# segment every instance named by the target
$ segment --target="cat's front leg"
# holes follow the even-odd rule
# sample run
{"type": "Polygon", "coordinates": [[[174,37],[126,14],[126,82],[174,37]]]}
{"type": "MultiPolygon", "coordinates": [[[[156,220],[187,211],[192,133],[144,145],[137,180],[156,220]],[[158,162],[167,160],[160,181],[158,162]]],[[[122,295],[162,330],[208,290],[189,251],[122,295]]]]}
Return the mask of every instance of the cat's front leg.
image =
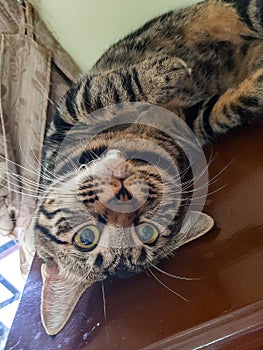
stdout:
{"type": "Polygon", "coordinates": [[[159,55],[146,59],[134,65],[120,68],[100,74],[84,77],[80,83],[69,90],[60,107],[60,114],[67,123],[74,124],[79,120],[86,118],[87,114],[106,106],[122,102],[130,102],[143,101],[155,104],[164,104],[178,96],[190,81],[190,70],[182,60],[176,57],[159,55]]]}
{"type": "MultiPolygon", "coordinates": [[[[190,71],[182,60],[176,57],[171,57],[159,55],[150,59],[146,59],[135,65],[124,67],[99,74],[90,75],[85,76],[75,85],[70,88],[62,100],[50,126],[47,136],[47,142],[52,145],[53,152],[50,152],[51,146],[49,146],[49,154],[46,158],[54,158],[59,144],[71,128],[80,121],[85,120],[90,113],[106,106],[112,105],[117,103],[143,101],[155,104],[165,104],[174,98],[179,96],[181,92],[190,80],[190,71]]],[[[48,164],[51,161],[47,160],[48,164]]]]}

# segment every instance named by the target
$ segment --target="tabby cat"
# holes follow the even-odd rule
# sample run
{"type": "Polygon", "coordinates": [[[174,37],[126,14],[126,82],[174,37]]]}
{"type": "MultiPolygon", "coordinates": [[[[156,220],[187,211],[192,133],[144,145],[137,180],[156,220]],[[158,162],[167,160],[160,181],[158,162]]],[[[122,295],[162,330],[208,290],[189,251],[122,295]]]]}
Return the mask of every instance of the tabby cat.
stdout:
{"type": "Polygon", "coordinates": [[[48,334],[56,334],[63,328],[82,293],[94,283],[114,274],[121,274],[126,271],[139,272],[169,256],[181,245],[212,228],[213,220],[201,212],[198,219],[186,233],[182,227],[191,199],[189,187],[189,162],[181,147],[169,134],[150,125],[131,123],[116,124],[105,129],[87,142],[85,138],[91,129],[100,130],[100,125],[112,118],[107,111],[100,114],[91,113],[103,107],[117,104],[122,114],[129,113],[129,108],[139,114],[145,105],[131,102],[144,102],[171,110],[191,128],[202,146],[211,142],[233,128],[248,123],[262,113],[263,99],[263,8],[261,0],[220,1],[208,0],[177,11],[172,11],[152,20],[108,49],[89,73],[68,90],[61,103],[48,131],[43,162],[43,183],[46,189],[39,204],[35,226],[35,241],[37,252],[43,260],[42,320],[48,334]],[[178,203],[170,200],[172,188],[166,189],[163,183],[171,183],[175,174],[169,170],[169,157],[177,164],[180,179],[184,190],[178,203]],[[168,225],[163,224],[161,214],[157,223],[153,215],[163,200],[163,218],[168,213],[176,211],[168,225]],[[61,145],[69,133],[74,139],[72,146],[61,152],[61,145]],[[159,158],[155,165],[144,160],[144,153],[159,158]],[[123,106],[127,102],[128,113],[123,106]]]}

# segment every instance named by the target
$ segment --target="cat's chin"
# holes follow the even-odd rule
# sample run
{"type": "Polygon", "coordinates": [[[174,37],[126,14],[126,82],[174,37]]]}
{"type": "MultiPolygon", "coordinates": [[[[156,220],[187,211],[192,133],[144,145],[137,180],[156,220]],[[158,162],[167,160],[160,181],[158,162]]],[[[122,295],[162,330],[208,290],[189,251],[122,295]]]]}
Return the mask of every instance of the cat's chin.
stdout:
{"type": "Polygon", "coordinates": [[[126,279],[127,279],[139,273],[137,272],[139,271],[131,271],[127,269],[117,269],[114,274],[117,278],[126,279]]]}

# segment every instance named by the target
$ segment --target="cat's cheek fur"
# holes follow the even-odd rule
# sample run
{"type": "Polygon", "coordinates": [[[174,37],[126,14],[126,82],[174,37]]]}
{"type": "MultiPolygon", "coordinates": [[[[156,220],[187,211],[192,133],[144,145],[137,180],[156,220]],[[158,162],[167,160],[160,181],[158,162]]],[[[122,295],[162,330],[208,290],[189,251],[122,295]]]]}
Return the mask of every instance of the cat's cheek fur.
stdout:
{"type": "Polygon", "coordinates": [[[45,331],[50,335],[55,335],[60,332],[67,322],[80,298],[86,289],[90,287],[95,282],[81,281],[77,281],[69,276],[60,272],[57,263],[53,262],[50,264],[42,264],[41,270],[43,283],[41,299],[41,313],[42,321],[45,331]]]}

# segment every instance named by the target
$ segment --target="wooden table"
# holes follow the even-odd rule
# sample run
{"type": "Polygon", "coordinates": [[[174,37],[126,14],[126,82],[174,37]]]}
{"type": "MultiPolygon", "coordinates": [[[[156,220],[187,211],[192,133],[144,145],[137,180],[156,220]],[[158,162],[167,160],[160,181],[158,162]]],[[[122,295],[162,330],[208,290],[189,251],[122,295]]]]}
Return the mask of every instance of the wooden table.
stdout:
{"type": "Polygon", "coordinates": [[[160,264],[161,268],[171,273],[200,279],[187,281],[169,278],[159,273],[155,273],[165,284],[185,297],[189,302],[183,301],[167,290],[151,276],[141,274],[128,279],[114,279],[104,282],[106,301],[106,318],[104,310],[101,284],[95,285],[83,295],[69,322],[61,333],[54,337],[46,335],[41,324],[39,309],[41,285],[40,260],[35,257],[25,288],[7,343],[6,349],[24,350],[83,349],[94,350],[123,349],[127,350],[146,349],[227,349],[250,350],[263,349],[263,119],[256,124],[233,132],[205,151],[209,157],[211,153],[214,157],[209,170],[211,179],[220,174],[210,186],[210,193],[204,210],[215,218],[216,226],[209,234],[179,249],[174,257],[160,264]]]}

